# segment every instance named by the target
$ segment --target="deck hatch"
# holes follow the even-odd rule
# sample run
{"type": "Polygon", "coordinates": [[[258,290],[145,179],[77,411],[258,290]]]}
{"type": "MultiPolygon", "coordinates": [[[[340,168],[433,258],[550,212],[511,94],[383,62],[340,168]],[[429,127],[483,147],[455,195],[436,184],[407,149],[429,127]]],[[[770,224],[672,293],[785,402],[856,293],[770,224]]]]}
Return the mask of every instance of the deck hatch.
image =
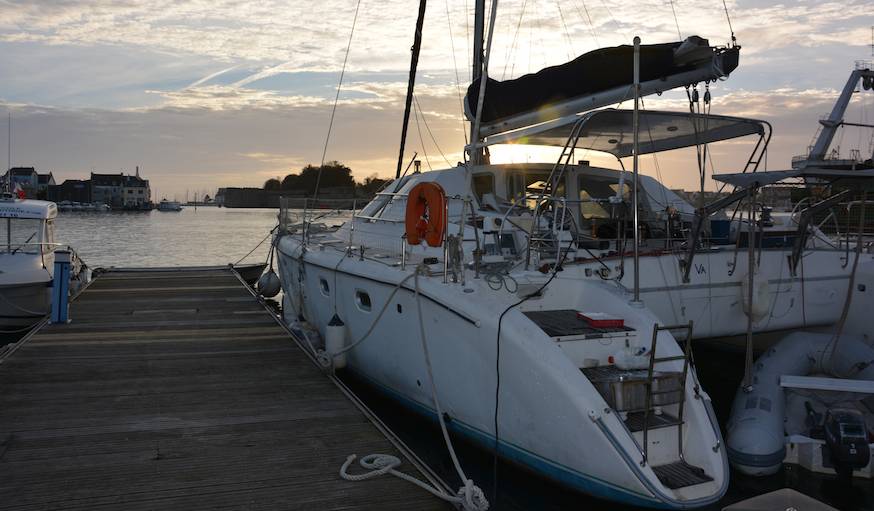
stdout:
{"type": "Polygon", "coordinates": [[[590,326],[586,321],[578,317],[577,310],[566,310],[536,311],[523,311],[523,313],[550,337],[567,337],[571,336],[589,338],[599,338],[607,334],[625,333],[634,331],[634,329],[626,326],[622,327],[598,328],[590,326]]]}

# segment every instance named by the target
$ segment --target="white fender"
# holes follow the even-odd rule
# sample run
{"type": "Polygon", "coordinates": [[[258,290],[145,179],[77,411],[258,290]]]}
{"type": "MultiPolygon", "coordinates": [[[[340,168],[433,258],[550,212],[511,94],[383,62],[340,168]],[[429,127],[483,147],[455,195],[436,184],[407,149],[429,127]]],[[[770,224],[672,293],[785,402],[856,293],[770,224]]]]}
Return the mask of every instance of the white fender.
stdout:
{"type": "Polygon", "coordinates": [[[325,329],[325,348],[327,353],[331,358],[333,362],[333,368],[337,369],[346,367],[346,357],[345,353],[338,353],[346,346],[346,329],[345,325],[336,314],[335,314],[325,329]]]}
{"type": "Polygon", "coordinates": [[[769,290],[769,284],[766,278],[756,275],[754,277],[753,301],[751,305],[749,302],[749,273],[741,279],[742,284],[741,290],[743,309],[744,313],[748,315],[752,314],[752,318],[754,322],[759,321],[768,315],[770,310],[771,300],[769,290]]]}

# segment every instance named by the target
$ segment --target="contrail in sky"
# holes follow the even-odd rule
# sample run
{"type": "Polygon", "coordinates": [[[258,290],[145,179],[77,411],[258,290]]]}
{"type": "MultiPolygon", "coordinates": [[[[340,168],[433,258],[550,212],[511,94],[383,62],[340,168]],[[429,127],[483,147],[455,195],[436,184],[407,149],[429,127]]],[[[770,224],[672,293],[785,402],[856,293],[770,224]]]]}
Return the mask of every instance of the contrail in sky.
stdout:
{"type": "Polygon", "coordinates": [[[204,77],[198,80],[183,88],[184,90],[196,87],[223,74],[233,70],[240,66],[235,65],[230,67],[211,74],[204,77]]]}

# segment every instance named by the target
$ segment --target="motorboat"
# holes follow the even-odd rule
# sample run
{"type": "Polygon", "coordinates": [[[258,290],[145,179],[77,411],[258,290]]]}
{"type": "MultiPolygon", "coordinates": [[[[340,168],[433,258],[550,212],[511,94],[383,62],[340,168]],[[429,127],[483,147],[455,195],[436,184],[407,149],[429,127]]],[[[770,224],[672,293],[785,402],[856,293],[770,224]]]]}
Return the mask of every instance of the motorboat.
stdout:
{"type": "Polygon", "coordinates": [[[177,212],[182,211],[183,207],[178,201],[169,201],[166,199],[162,199],[159,203],[157,209],[161,211],[177,212]]]}
{"type": "Polygon", "coordinates": [[[0,271],[0,327],[5,331],[25,329],[38,321],[49,312],[50,298],[54,260],[53,222],[57,214],[57,206],[51,202],[14,198],[10,195],[0,199],[0,271]]]}
{"type": "Polygon", "coordinates": [[[90,271],[71,247],[61,247],[54,239],[54,221],[57,215],[56,203],[46,201],[16,198],[9,194],[4,194],[0,199],[0,333],[22,333],[45,317],[50,311],[50,293],[53,281],[55,253],[58,248],[64,248],[70,252],[71,275],[70,290],[75,292],[90,279],[90,271]]]}
{"type": "Polygon", "coordinates": [[[778,472],[784,464],[798,465],[813,472],[836,475],[846,480],[853,477],[874,479],[874,364],[874,331],[868,318],[874,307],[874,261],[868,259],[858,264],[845,320],[836,328],[819,332],[799,331],[788,334],[761,354],[752,366],[749,383],[738,388],[727,427],[727,448],[731,464],[740,472],[753,476],[766,476],[778,472]]]}

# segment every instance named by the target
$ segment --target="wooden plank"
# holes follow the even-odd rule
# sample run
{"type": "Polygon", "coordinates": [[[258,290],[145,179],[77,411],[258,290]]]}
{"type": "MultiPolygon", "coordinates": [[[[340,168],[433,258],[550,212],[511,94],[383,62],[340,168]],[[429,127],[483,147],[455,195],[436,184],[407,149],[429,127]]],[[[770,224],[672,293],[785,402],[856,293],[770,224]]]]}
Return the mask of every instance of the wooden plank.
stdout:
{"type": "MultiPolygon", "coordinates": [[[[388,453],[404,457],[347,397],[323,374],[230,273],[214,270],[201,273],[190,269],[182,272],[111,272],[102,274],[72,305],[72,324],[46,326],[0,365],[0,508],[21,510],[54,509],[213,509],[217,508],[276,509],[280,508],[417,510],[447,509],[445,504],[419,488],[391,476],[358,483],[343,481],[337,473],[347,454],[388,453]]],[[[401,469],[423,479],[408,458],[401,469]]]]}

